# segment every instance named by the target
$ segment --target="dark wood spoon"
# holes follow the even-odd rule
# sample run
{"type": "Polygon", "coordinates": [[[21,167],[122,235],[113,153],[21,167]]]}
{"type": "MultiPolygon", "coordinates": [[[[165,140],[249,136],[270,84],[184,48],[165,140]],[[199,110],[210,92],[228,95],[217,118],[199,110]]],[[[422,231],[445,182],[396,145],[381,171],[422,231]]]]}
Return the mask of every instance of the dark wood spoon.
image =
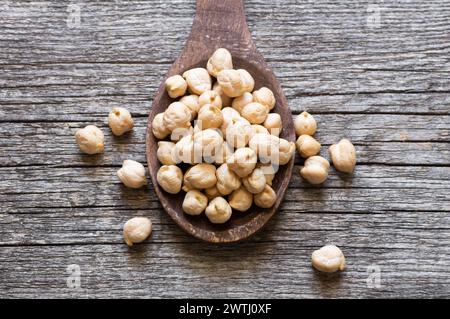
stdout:
{"type": "Polygon", "coordinates": [[[208,242],[219,243],[233,242],[245,239],[254,234],[264,226],[277,210],[283,198],[291,177],[294,163],[294,158],[286,165],[280,167],[273,182],[272,186],[278,196],[273,208],[263,209],[253,205],[248,212],[240,212],[234,211],[232,217],[227,223],[220,225],[210,223],[204,215],[192,216],[183,213],[182,204],[185,193],[181,192],[175,195],[166,193],[158,184],[156,180],[157,171],[161,165],[158,161],[156,156],[158,140],[152,134],[151,124],[155,115],[164,111],[173,100],[166,93],[164,81],[167,77],[177,74],[181,74],[186,70],[197,67],[206,67],[207,60],[216,49],[222,47],[227,49],[232,53],[234,69],[245,69],[255,78],[255,89],[265,86],[273,90],[276,100],[276,106],[272,112],[280,113],[283,123],[283,127],[280,137],[295,142],[295,133],[291,113],[281,87],[274,74],[267,65],[264,59],[258,52],[252,40],[246,21],[244,10],[243,0],[197,0],[196,14],[190,34],[183,50],[170,69],[154,97],[151,110],[149,114],[146,141],[147,145],[146,152],[149,170],[155,191],[164,209],[179,226],[191,235],[208,242]]]}

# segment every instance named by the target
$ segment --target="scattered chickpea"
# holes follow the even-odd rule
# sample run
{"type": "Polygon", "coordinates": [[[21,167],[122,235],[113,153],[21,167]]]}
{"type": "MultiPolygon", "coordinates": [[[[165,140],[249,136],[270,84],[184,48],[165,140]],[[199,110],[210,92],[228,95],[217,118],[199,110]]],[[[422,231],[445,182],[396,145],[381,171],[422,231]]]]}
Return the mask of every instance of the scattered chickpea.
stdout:
{"type": "Polygon", "coordinates": [[[152,231],[152,224],[149,218],[141,217],[134,217],[127,221],[124,225],[123,230],[123,234],[124,240],[127,245],[131,247],[134,243],[138,243],[142,242],[149,237],[152,231]]]}
{"type": "Polygon", "coordinates": [[[248,104],[253,102],[253,95],[249,92],[245,92],[240,96],[233,99],[232,104],[231,104],[234,109],[240,113],[241,113],[242,110],[244,106],[245,106],[248,104]]]}
{"type": "Polygon", "coordinates": [[[208,203],[208,199],[204,194],[197,190],[191,190],[186,193],[184,200],[182,204],[182,208],[185,213],[191,215],[200,215],[206,208],[208,203]]]}
{"type": "Polygon", "coordinates": [[[144,166],[140,163],[133,160],[124,160],[121,168],[117,171],[117,175],[124,185],[131,188],[139,188],[145,185],[147,185],[147,181],[144,166]]]}
{"type": "Polygon", "coordinates": [[[198,114],[198,121],[197,123],[201,129],[215,128],[219,128],[222,124],[223,120],[223,116],[221,110],[217,107],[214,106],[210,104],[207,104],[202,107],[201,108],[198,114]]]}
{"type": "Polygon", "coordinates": [[[189,91],[194,94],[200,95],[206,91],[212,90],[212,83],[211,78],[207,70],[203,68],[195,68],[187,71],[183,73],[183,78],[185,78],[188,86],[189,91]]]}
{"type": "Polygon", "coordinates": [[[191,112],[189,108],[184,104],[180,102],[172,102],[168,107],[164,113],[163,118],[163,123],[168,130],[172,131],[177,128],[185,128],[190,126],[191,116],[191,112]]]}
{"type": "Polygon", "coordinates": [[[192,94],[193,95],[188,95],[181,98],[179,102],[180,102],[184,104],[190,109],[191,113],[191,119],[194,119],[197,115],[198,112],[200,108],[199,100],[199,96],[192,94]]]}
{"type": "Polygon", "coordinates": [[[168,78],[167,79],[165,83],[166,89],[168,93],[168,95],[172,98],[176,98],[184,95],[187,89],[187,83],[183,77],[179,75],[175,75],[168,78]]]}
{"type": "Polygon", "coordinates": [[[226,163],[218,167],[216,171],[217,182],[216,186],[219,192],[223,195],[227,195],[237,189],[241,186],[241,182],[239,176],[230,169],[226,163]]]}
{"type": "Polygon", "coordinates": [[[346,173],[352,173],[355,167],[356,163],[356,152],[355,148],[351,142],[347,139],[341,139],[338,144],[334,144],[329,147],[329,151],[331,158],[333,164],[337,170],[346,173]]]}
{"type": "Polygon", "coordinates": [[[244,106],[241,111],[241,116],[248,120],[251,124],[259,124],[263,123],[266,119],[269,111],[268,108],[261,104],[256,102],[252,102],[244,106]]]}
{"type": "Polygon", "coordinates": [[[134,126],[134,122],[129,111],[127,109],[120,107],[114,107],[109,114],[108,119],[108,123],[114,135],[120,136],[127,132],[132,130],[134,126]]]}
{"type": "Polygon", "coordinates": [[[269,185],[265,185],[264,190],[260,193],[254,195],[254,201],[256,205],[262,208],[268,208],[272,207],[275,203],[277,197],[275,192],[274,191],[269,185]]]}
{"type": "Polygon", "coordinates": [[[257,161],[257,155],[252,149],[247,147],[243,147],[236,150],[234,154],[228,158],[227,163],[229,168],[237,174],[241,178],[249,175],[254,169],[256,165],[257,161]]]}
{"type": "Polygon", "coordinates": [[[320,152],[321,146],[321,144],[315,139],[311,136],[306,134],[299,136],[299,137],[296,142],[297,149],[299,153],[303,158],[307,158],[316,155],[320,152]]]}
{"type": "Polygon", "coordinates": [[[158,143],[157,156],[158,160],[164,165],[173,165],[177,164],[173,157],[173,152],[175,147],[175,143],[171,142],[163,141],[159,141],[158,143]]]}
{"type": "Polygon", "coordinates": [[[311,258],[312,262],[312,266],[318,270],[323,272],[332,273],[338,271],[338,270],[343,271],[345,268],[345,258],[341,250],[337,246],[333,245],[327,245],[314,251],[311,258]]]}
{"type": "Polygon", "coordinates": [[[297,136],[304,135],[311,135],[311,137],[315,133],[317,128],[317,124],[316,121],[312,115],[305,111],[296,117],[294,121],[294,125],[297,136]]]}
{"type": "Polygon", "coordinates": [[[174,165],[164,165],[159,168],[157,175],[157,181],[160,186],[167,192],[173,194],[177,194],[181,189],[182,184],[183,174],[181,170],[178,166],[174,165]]]}
{"type": "Polygon", "coordinates": [[[204,189],[209,188],[216,185],[217,181],[216,172],[216,168],[213,164],[201,163],[193,166],[186,171],[184,178],[187,182],[189,184],[196,189],[204,189]]]}
{"type": "Polygon", "coordinates": [[[221,224],[227,222],[231,217],[232,213],[232,209],[228,202],[222,197],[216,197],[210,202],[205,211],[205,213],[209,220],[213,223],[217,224],[221,224]]]}
{"type": "Polygon", "coordinates": [[[328,161],[324,158],[320,156],[312,156],[305,161],[304,166],[300,171],[301,176],[306,179],[309,183],[314,184],[321,184],[326,180],[328,176],[328,172],[330,165],[328,161]]]}
{"type": "Polygon", "coordinates": [[[279,136],[281,132],[282,128],[282,123],[281,116],[277,113],[269,113],[266,118],[263,124],[263,125],[272,135],[279,136]]]}
{"type": "Polygon", "coordinates": [[[163,121],[164,113],[158,113],[154,118],[151,125],[152,129],[152,132],[155,137],[159,139],[163,139],[167,137],[170,133],[170,130],[168,130],[163,121]]]}
{"type": "Polygon", "coordinates": [[[97,127],[93,125],[89,125],[85,127],[76,131],[75,136],[76,141],[81,151],[87,154],[93,154],[102,153],[104,149],[104,135],[102,131],[97,127]]]}
{"type": "Polygon", "coordinates": [[[220,71],[229,69],[233,69],[232,57],[230,52],[226,49],[222,48],[218,48],[212,55],[209,59],[207,63],[207,69],[210,75],[216,77],[220,71]]]}
{"type": "Polygon", "coordinates": [[[265,106],[270,110],[272,110],[275,106],[276,101],[273,93],[271,90],[265,87],[263,87],[258,90],[253,91],[253,98],[254,102],[257,102],[264,105],[265,106]]]}
{"type": "Polygon", "coordinates": [[[241,186],[241,187],[235,190],[230,194],[228,198],[230,206],[234,209],[243,212],[248,210],[251,206],[253,202],[253,194],[248,191],[248,190],[241,186]]]}
{"type": "Polygon", "coordinates": [[[266,184],[266,178],[262,169],[258,168],[255,168],[251,174],[246,177],[242,178],[242,182],[245,187],[250,193],[255,194],[261,193],[264,189],[266,184]]]}

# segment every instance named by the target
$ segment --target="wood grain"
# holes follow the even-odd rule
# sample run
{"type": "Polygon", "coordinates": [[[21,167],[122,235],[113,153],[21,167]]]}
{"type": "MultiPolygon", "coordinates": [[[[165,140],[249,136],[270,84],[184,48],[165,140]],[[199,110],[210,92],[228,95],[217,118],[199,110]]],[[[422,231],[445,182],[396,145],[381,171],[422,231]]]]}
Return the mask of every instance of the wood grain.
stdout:
{"type": "Polygon", "coordinates": [[[419,1],[345,2],[333,0],[304,1],[288,0],[265,1],[245,0],[247,19],[254,41],[280,81],[294,115],[307,108],[319,121],[318,137],[325,147],[343,136],[351,138],[357,145],[359,164],[352,179],[333,172],[323,188],[311,187],[296,174],[302,161],[298,157],[284,203],[264,231],[248,242],[222,247],[204,244],[184,234],[164,213],[152,190],[132,191],[121,186],[114,175],[124,158],[132,158],[145,163],[145,125],[153,94],[187,38],[195,12],[195,1],[176,0],[172,1],[81,1],[81,24],[73,29],[67,26],[67,3],[49,0],[45,10],[26,1],[0,3],[0,204],[0,297],[220,297],[302,297],[311,298],[376,297],[450,297],[449,221],[450,173],[449,117],[450,113],[450,51],[448,35],[450,31],[450,3],[441,0],[419,1]],[[337,276],[323,276],[310,269],[311,252],[326,243],[335,243],[343,249],[348,261],[348,270],[337,276]],[[97,159],[80,155],[73,142],[73,131],[88,123],[99,124],[106,134],[106,153],[97,159]],[[121,226],[129,217],[148,215],[156,228],[150,240],[130,250],[122,243],[121,226]],[[113,106],[126,106],[137,119],[133,134],[117,139],[112,137],[106,125],[107,114],[113,106]],[[69,264],[79,264],[81,271],[81,290],[69,289],[66,284],[69,264]],[[381,269],[381,287],[372,289],[367,283],[369,265],[381,269]],[[380,27],[368,27],[368,6],[380,5],[380,27]]]}

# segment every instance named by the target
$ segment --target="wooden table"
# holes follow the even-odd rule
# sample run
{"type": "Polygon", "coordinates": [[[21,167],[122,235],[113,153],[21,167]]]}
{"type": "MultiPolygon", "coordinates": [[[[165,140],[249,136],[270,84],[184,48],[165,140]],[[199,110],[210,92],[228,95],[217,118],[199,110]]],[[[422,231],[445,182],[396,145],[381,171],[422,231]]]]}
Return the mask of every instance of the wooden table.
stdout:
{"type": "Polygon", "coordinates": [[[255,42],[280,79],[294,115],[306,109],[320,122],[317,137],[322,143],[324,156],[328,146],[343,137],[349,137],[357,147],[358,165],[352,178],[333,171],[323,187],[314,187],[302,181],[298,173],[299,159],[285,200],[277,214],[259,235],[241,244],[218,246],[200,242],[183,233],[163,211],[151,188],[134,191],[123,187],[114,174],[123,160],[129,158],[145,163],[145,128],[152,96],[168,68],[181,49],[189,31],[195,9],[195,1],[79,1],[79,5],[56,2],[1,1],[0,9],[0,297],[304,297],[450,297],[450,4],[444,0],[415,1],[340,1],[336,0],[296,1],[246,0],[248,22],[255,42]],[[310,253],[327,242],[340,246],[347,257],[348,267],[342,274],[325,276],[317,273],[310,267],[310,253]],[[74,141],[74,131],[88,124],[100,125],[106,135],[106,152],[100,156],[81,155],[74,141]],[[121,227],[128,218],[141,215],[150,217],[154,224],[154,233],[148,242],[129,249],[122,241],[121,227]],[[113,106],[124,106],[132,112],[137,124],[132,134],[118,138],[112,136],[107,126],[107,114],[113,106]]]}

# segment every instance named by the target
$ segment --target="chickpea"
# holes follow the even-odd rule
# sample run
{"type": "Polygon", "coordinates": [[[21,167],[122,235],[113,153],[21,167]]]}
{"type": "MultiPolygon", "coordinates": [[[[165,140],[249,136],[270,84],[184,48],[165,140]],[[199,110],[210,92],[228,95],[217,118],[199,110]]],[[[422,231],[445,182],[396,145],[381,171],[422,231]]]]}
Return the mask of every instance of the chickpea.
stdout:
{"type": "Polygon", "coordinates": [[[222,164],[216,171],[217,182],[216,186],[219,191],[222,195],[227,195],[241,186],[241,182],[238,176],[231,170],[230,169],[227,164],[222,164]]]}
{"type": "Polygon", "coordinates": [[[127,109],[120,107],[114,107],[109,114],[108,119],[108,123],[114,135],[120,136],[127,132],[132,130],[134,126],[134,122],[129,111],[127,109]]]}
{"type": "Polygon", "coordinates": [[[158,160],[164,165],[174,165],[177,163],[176,162],[173,158],[173,152],[175,147],[175,143],[171,142],[163,141],[159,141],[158,143],[157,156],[158,160]]]}
{"type": "Polygon", "coordinates": [[[256,167],[258,169],[262,170],[263,173],[265,177],[266,183],[267,185],[272,186],[272,183],[275,176],[276,171],[273,165],[269,163],[266,164],[262,163],[258,163],[256,167]]]}
{"type": "Polygon", "coordinates": [[[170,137],[171,141],[176,142],[182,139],[183,137],[193,135],[194,129],[189,123],[189,126],[187,127],[182,127],[176,128],[171,132],[170,137]]]}
{"type": "Polygon", "coordinates": [[[122,167],[117,171],[117,175],[124,185],[131,188],[139,188],[145,185],[147,185],[147,181],[144,166],[140,163],[133,160],[124,160],[122,167]]]}
{"type": "Polygon", "coordinates": [[[245,92],[240,96],[235,98],[232,102],[232,107],[237,111],[238,111],[240,114],[242,110],[244,106],[245,106],[248,104],[253,102],[253,95],[249,92],[245,92]]]}
{"type": "Polygon", "coordinates": [[[194,94],[200,95],[206,91],[211,90],[212,84],[211,78],[207,70],[203,68],[194,68],[183,73],[183,78],[185,78],[188,86],[189,91],[194,94]]]}
{"type": "Polygon", "coordinates": [[[205,189],[205,195],[207,196],[208,200],[211,200],[217,197],[223,196],[222,195],[219,191],[216,185],[215,186],[205,189]]]}
{"type": "Polygon", "coordinates": [[[296,143],[297,149],[299,153],[303,158],[307,158],[316,155],[320,152],[321,144],[315,139],[309,135],[304,134],[306,135],[302,135],[297,139],[296,143]]]}
{"type": "Polygon", "coordinates": [[[209,188],[216,185],[217,181],[216,172],[216,168],[213,164],[201,163],[189,168],[184,177],[184,178],[189,185],[196,189],[204,189],[209,188]]]}
{"type": "Polygon", "coordinates": [[[232,147],[237,148],[241,148],[246,146],[249,142],[252,131],[251,125],[246,119],[240,118],[234,123],[229,125],[226,130],[226,140],[228,144],[232,147]]]}
{"type": "Polygon", "coordinates": [[[157,175],[157,181],[160,186],[167,192],[172,194],[176,194],[180,192],[182,184],[183,174],[181,170],[178,166],[174,165],[164,165],[159,168],[157,175]]]}
{"type": "Polygon", "coordinates": [[[312,156],[307,159],[304,164],[304,167],[300,169],[300,173],[302,177],[312,184],[321,184],[326,180],[328,176],[328,172],[330,165],[328,161],[324,158],[320,156],[312,156]]]}
{"type": "Polygon", "coordinates": [[[125,243],[129,246],[131,246],[135,243],[139,243],[142,242],[149,237],[152,231],[152,224],[149,218],[142,217],[135,217],[125,222],[123,229],[123,235],[125,243]]]}
{"type": "Polygon", "coordinates": [[[228,158],[227,163],[229,168],[237,174],[241,178],[249,175],[254,169],[256,165],[257,161],[257,155],[251,148],[245,147],[244,148],[240,148],[236,150],[234,154],[228,158]]]}
{"type": "Polygon", "coordinates": [[[223,117],[222,113],[219,108],[209,104],[207,104],[202,107],[201,108],[198,114],[198,118],[197,125],[202,129],[215,128],[219,128],[221,125],[223,121],[223,117]]]}
{"type": "Polygon", "coordinates": [[[198,112],[200,108],[199,100],[199,96],[192,94],[193,95],[188,95],[181,98],[179,102],[183,103],[184,104],[190,109],[191,113],[191,119],[194,119],[197,115],[198,112]]]}
{"type": "Polygon", "coordinates": [[[75,136],[76,141],[81,151],[87,154],[93,154],[102,153],[104,150],[104,135],[102,131],[97,127],[93,125],[89,125],[85,127],[76,131],[75,136]]]}
{"type": "Polygon", "coordinates": [[[243,86],[244,86],[244,91],[248,92],[252,92],[254,88],[255,83],[253,78],[250,74],[249,72],[244,69],[238,69],[237,71],[239,74],[241,78],[243,86]]]}
{"type": "Polygon", "coordinates": [[[311,257],[312,261],[312,266],[318,270],[323,272],[332,273],[338,271],[338,270],[343,271],[345,268],[345,258],[341,250],[337,247],[333,245],[327,245],[313,252],[311,257]]]}
{"type": "Polygon", "coordinates": [[[288,163],[289,161],[293,156],[295,152],[295,143],[288,141],[284,139],[280,138],[279,141],[279,163],[280,165],[284,165],[288,163]]]}
{"type": "Polygon", "coordinates": [[[250,74],[246,71],[242,69],[236,70],[230,69],[232,70],[223,70],[219,72],[217,76],[217,80],[219,84],[222,88],[225,94],[231,97],[236,97],[240,96],[246,92],[252,92],[254,85],[254,81],[250,74]]]}
{"type": "Polygon", "coordinates": [[[206,91],[200,95],[199,100],[200,109],[205,105],[211,105],[219,109],[219,110],[222,109],[222,101],[220,96],[216,91],[212,90],[208,91],[206,91]]]}
{"type": "Polygon", "coordinates": [[[342,139],[336,144],[330,145],[329,151],[333,164],[338,171],[346,173],[352,173],[355,167],[356,163],[356,152],[355,148],[351,142],[347,139],[342,139]]]}
{"type": "Polygon", "coordinates": [[[232,213],[232,209],[231,207],[226,200],[222,197],[216,197],[210,202],[205,211],[205,213],[209,220],[213,223],[217,224],[221,224],[227,222],[231,217],[232,213]]]}
{"type": "Polygon", "coordinates": [[[232,99],[232,98],[226,95],[223,91],[222,87],[216,82],[213,86],[213,91],[217,92],[220,95],[223,107],[231,107],[232,99]]]}
{"type": "Polygon", "coordinates": [[[221,110],[223,118],[223,121],[221,126],[220,129],[224,137],[225,136],[226,136],[227,129],[229,125],[233,124],[241,118],[240,114],[234,109],[230,107],[226,107],[221,110]]]}
{"type": "Polygon", "coordinates": [[[184,95],[186,91],[187,87],[187,84],[185,80],[182,76],[178,75],[174,75],[174,76],[169,77],[165,82],[166,89],[168,93],[168,95],[172,98],[176,98],[184,95]]]}
{"type": "Polygon", "coordinates": [[[294,119],[294,125],[297,136],[304,135],[311,135],[311,137],[315,133],[317,128],[317,124],[316,121],[312,115],[305,111],[306,112],[303,112],[294,119]]]}
{"type": "Polygon", "coordinates": [[[256,152],[258,156],[262,159],[268,159],[273,160],[278,162],[279,151],[280,143],[280,139],[274,135],[262,133],[258,133],[251,138],[249,142],[249,147],[256,152]]]}
{"type": "Polygon", "coordinates": [[[189,164],[200,163],[202,160],[202,154],[201,150],[194,142],[194,135],[189,135],[184,137],[177,142],[172,152],[172,156],[173,160],[177,163],[183,162],[189,164]]]}
{"type": "Polygon", "coordinates": [[[227,159],[233,154],[233,150],[230,145],[226,142],[223,142],[222,145],[221,149],[220,147],[218,153],[215,154],[215,164],[221,164],[226,163],[227,159]]]}
{"type": "Polygon", "coordinates": [[[266,184],[263,191],[260,193],[254,195],[254,201],[256,205],[262,208],[269,208],[273,206],[275,204],[277,196],[273,189],[268,185],[266,184]]]}
{"type": "Polygon", "coordinates": [[[282,123],[281,116],[277,113],[269,113],[266,118],[263,124],[270,134],[277,136],[279,136],[280,133],[282,129],[282,123]]]}
{"type": "Polygon", "coordinates": [[[189,108],[185,104],[178,102],[172,102],[168,107],[164,113],[163,119],[163,123],[170,132],[177,128],[185,128],[190,126],[191,116],[191,112],[189,108]]]}
{"type": "Polygon", "coordinates": [[[220,71],[228,69],[233,69],[232,57],[230,53],[227,49],[222,48],[218,48],[213,54],[210,58],[207,63],[207,69],[210,75],[216,77],[220,71]]]}
{"type": "Polygon", "coordinates": [[[235,190],[230,194],[228,198],[230,206],[234,209],[243,212],[248,210],[251,206],[253,202],[253,194],[251,194],[248,190],[241,186],[241,187],[235,190]]]}
{"type": "Polygon", "coordinates": [[[199,154],[203,156],[205,160],[207,160],[211,163],[215,161],[215,155],[220,152],[221,147],[222,149],[223,139],[219,130],[215,129],[208,129],[194,133],[194,147],[195,155],[198,156],[199,154]]]}
{"type": "Polygon", "coordinates": [[[204,194],[197,190],[191,190],[186,193],[184,200],[182,204],[182,208],[185,213],[191,215],[200,215],[206,208],[208,203],[208,199],[204,194]]]}
{"type": "Polygon", "coordinates": [[[264,126],[257,124],[253,124],[252,126],[251,124],[252,132],[250,136],[250,139],[257,134],[270,134],[268,130],[264,126]]]}
{"type": "Polygon", "coordinates": [[[276,101],[273,92],[269,89],[265,87],[263,87],[258,90],[253,91],[253,98],[254,102],[257,102],[265,106],[270,110],[274,108],[276,101]]]}
{"type": "Polygon", "coordinates": [[[268,108],[261,104],[259,103],[253,102],[246,105],[242,108],[241,115],[246,119],[252,124],[259,124],[263,123],[266,119],[268,114],[268,108]]]}
{"type": "Polygon", "coordinates": [[[245,187],[250,193],[255,194],[261,193],[264,189],[266,184],[266,178],[262,169],[256,168],[255,168],[251,174],[246,177],[242,178],[242,182],[245,187]]]}
{"type": "Polygon", "coordinates": [[[152,132],[155,137],[159,139],[163,139],[167,137],[170,133],[170,130],[168,130],[163,121],[164,113],[158,113],[154,118],[151,125],[152,129],[152,132]]]}

